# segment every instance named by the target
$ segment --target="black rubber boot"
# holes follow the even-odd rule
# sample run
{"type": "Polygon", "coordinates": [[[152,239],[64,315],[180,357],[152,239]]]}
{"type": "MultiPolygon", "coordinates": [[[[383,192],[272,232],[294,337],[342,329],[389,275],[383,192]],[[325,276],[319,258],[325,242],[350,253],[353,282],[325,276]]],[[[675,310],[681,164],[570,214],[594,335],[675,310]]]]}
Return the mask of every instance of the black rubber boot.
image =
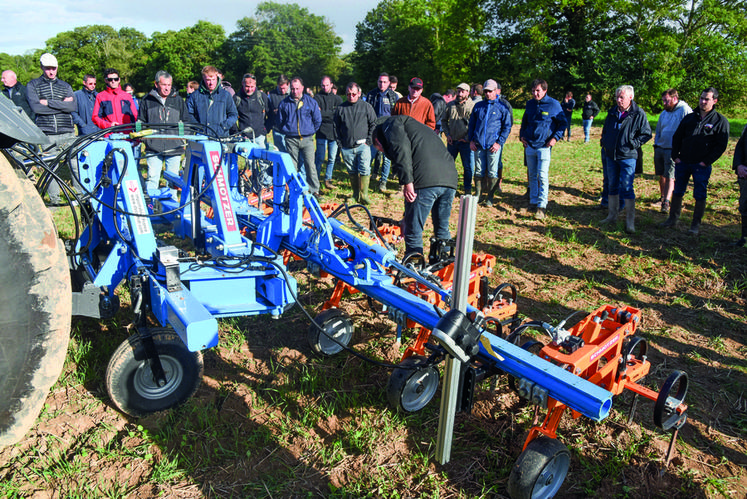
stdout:
{"type": "Polygon", "coordinates": [[[690,229],[689,228],[688,232],[693,235],[698,235],[700,226],[704,213],[706,206],[706,199],[702,200],[696,200],[695,203],[693,216],[690,229]]]}
{"type": "Polygon", "coordinates": [[[487,178],[487,187],[488,191],[486,201],[486,206],[493,206],[493,196],[498,182],[498,178],[487,178]]]}
{"type": "Polygon", "coordinates": [[[747,215],[742,215],[741,220],[741,238],[732,244],[739,247],[744,247],[747,242],[747,215]]]}
{"type": "Polygon", "coordinates": [[[683,196],[673,195],[670,208],[669,216],[666,221],[665,221],[658,225],[662,227],[675,227],[681,214],[682,208],[682,204],[683,196]]]}

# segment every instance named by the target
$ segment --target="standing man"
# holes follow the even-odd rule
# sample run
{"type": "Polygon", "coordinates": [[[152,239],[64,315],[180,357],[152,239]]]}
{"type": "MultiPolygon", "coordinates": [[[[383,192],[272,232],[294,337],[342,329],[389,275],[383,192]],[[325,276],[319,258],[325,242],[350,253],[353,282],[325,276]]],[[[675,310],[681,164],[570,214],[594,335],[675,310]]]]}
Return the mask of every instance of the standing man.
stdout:
{"type": "Polygon", "coordinates": [[[333,121],[335,111],[338,106],[342,104],[342,99],[332,91],[333,84],[329,76],[323,76],[321,82],[321,89],[314,97],[320,109],[322,119],[322,123],[316,134],[316,154],[315,161],[317,172],[321,181],[321,174],[325,161],[325,152],[327,161],[324,171],[324,186],[331,190],[333,187],[332,181],[333,171],[337,154],[337,144],[333,121]]]}
{"type": "Polygon", "coordinates": [[[435,130],[436,122],[433,106],[428,99],[422,98],[423,86],[423,80],[417,77],[413,77],[410,81],[408,88],[408,95],[400,99],[396,102],[392,111],[392,115],[407,115],[417,120],[435,130]]]}
{"type": "Polygon", "coordinates": [[[475,103],[480,101],[483,100],[483,85],[479,84],[475,84],[471,87],[470,96],[470,97],[475,103]]]}
{"type": "Polygon", "coordinates": [[[684,117],[693,111],[686,102],[680,100],[676,89],[671,88],[662,93],[663,110],[659,117],[655,131],[654,158],[655,174],[659,176],[660,196],[659,202],[654,204],[664,213],[669,212],[675,182],[674,178],[675,166],[671,156],[672,150],[672,138],[677,128],[684,117]]]}
{"type": "Polygon", "coordinates": [[[357,83],[353,82],[348,85],[346,90],[347,100],[336,109],[333,120],[336,136],[341,150],[342,158],[348,172],[353,192],[353,200],[362,204],[369,204],[368,192],[370,181],[370,168],[372,135],[376,120],[376,115],[372,107],[366,102],[361,99],[361,89],[357,83]]]}
{"type": "MultiPolygon", "coordinates": [[[[176,124],[180,122],[192,122],[191,117],[188,112],[184,101],[176,92],[172,92],[173,77],[164,70],[156,72],[154,88],[140,101],[140,120],[156,129],[159,134],[177,135],[178,130],[172,127],[164,127],[159,130],[158,124],[176,124]]],[[[146,184],[146,189],[149,195],[158,194],[161,172],[164,166],[169,173],[178,176],[181,162],[181,157],[184,152],[184,145],[183,141],[165,139],[144,139],[148,168],[146,184]]],[[[172,189],[172,196],[176,195],[176,191],[172,189]]]]}
{"type": "Polygon", "coordinates": [[[401,93],[397,91],[398,81],[398,80],[397,76],[393,75],[389,75],[390,87],[390,88],[396,95],[398,100],[404,96],[401,93]]]}
{"type": "Polygon", "coordinates": [[[442,95],[438,93],[434,93],[428,98],[433,106],[436,124],[435,127],[435,131],[439,134],[443,131],[442,124],[443,117],[445,113],[446,106],[456,98],[456,89],[447,89],[447,91],[442,95]]]}
{"type": "Polygon", "coordinates": [[[187,111],[195,122],[205,126],[208,134],[220,137],[226,137],[238,118],[238,113],[233,98],[221,85],[217,68],[207,65],[202,70],[202,83],[198,90],[189,95],[186,102],[187,111]]]}
{"type": "Polygon", "coordinates": [[[468,135],[470,118],[475,102],[469,98],[470,86],[466,83],[460,83],[457,87],[455,100],[447,104],[442,121],[442,130],[446,136],[447,144],[447,150],[454,159],[460,154],[463,167],[463,181],[465,194],[471,194],[474,160],[474,154],[471,150],[468,135]]]}
{"type": "Polygon", "coordinates": [[[527,102],[520,129],[520,139],[525,149],[525,156],[527,164],[530,200],[530,210],[535,212],[535,219],[544,219],[549,195],[549,170],[552,148],[563,135],[567,123],[562,109],[559,102],[547,95],[547,82],[542,79],[535,79],[530,86],[534,98],[527,102]]]}
{"type": "Polygon", "coordinates": [[[120,88],[120,77],[118,71],[112,68],[104,70],[106,86],[105,90],[97,94],[94,104],[92,116],[93,121],[100,129],[104,129],[123,124],[134,123],[137,119],[137,110],[131,95],[120,88]]]}
{"type": "MultiPolygon", "coordinates": [[[[27,86],[27,96],[29,105],[35,116],[35,124],[51,139],[52,148],[44,152],[56,154],[71,144],[75,139],[72,114],[77,108],[73,91],[70,85],[57,78],[58,64],[56,57],[49,53],[44,53],[40,58],[41,76],[29,82],[27,86]]],[[[60,197],[61,189],[54,179],[49,185],[48,190],[51,204],[58,205],[62,202],[60,197]]],[[[55,172],[64,180],[71,180],[71,165],[64,164],[55,172]]],[[[82,193],[81,186],[77,182],[73,182],[74,187],[82,193]]]]}
{"type": "Polygon", "coordinates": [[[131,83],[126,83],[122,85],[122,89],[130,95],[134,103],[136,111],[137,110],[139,110],[139,101],[137,97],[135,95],[134,87],[131,83]]]}
{"type": "Polygon", "coordinates": [[[30,107],[27,96],[27,91],[25,86],[18,82],[16,73],[11,70],[2,71],[1,80],[4,86],[3,93],[12,100],[15,105],[23,109],[27,116],[33,121],[35,116],[30,107]]]}
{"type": "Polygon", "coordinates": [[[686,116],[680,123],[672,138],[672,157],[675,163],[675,181],[669,217],[661,226],[666,227],[675,227],[681,213],[682,200],[692,175],[693,181],[693,195],[695,203],[691,226],[688,232],[698,236],[700,224],[706,207],[707,188],[713,165],[725,151],[728,144],[730,126],[728,120],[714,109],[720,95],[714,87],[707,87],[700,95],[698,110],[686,116]]]}
{"type": "MultiPolygon", "coordinates": [[[[397,95],[390,87],[390,81],[388,73],[384,72],[379,75],[377,83],[377,87],[369,92],[366,97],[366,101],[372,106],[378,118],[392,115],[392,111],[398,99],[397,95]]],[[[391,164],[389,158],[384,155],[372,146],[371,151],[373,159],[372,177],[376,177],[379,172],[379,167],[381,164],[381,173],[378,187],[381,192],[386,192],[386,185],[390,172],[390,168],[391,164]]]]}
{"type": "Polygon", "coordinates": [[[619,202],[622,198],[624,202],[626,218],[626,225],[625,229],[627,233],[634,233],[635,203],[634,181],[638,149],[652,137],[651,130],[645,112],[634,101],[634,88],[629,85],[622,85],[616,91],[616,105],[609,109],[602,131],[601,144],[606,154],[605,162],[608,181],[608,217],[600,223],[607,224],[616,223],[620,207],[619,202]]]}
{"type": "Polygon", "coordinates": [[[593,101],[590,93],[586,93],[585,100],[582,110],[582,118],[585,137],[585,143],[588,143],[590,139],[590,132],[594,118],[599,114],[600,110],[597,104],[593,101]]]}
{"type": "Polygon", "coordinates": [[[252,128],[254,141],[260,148],[266,148],[266,132],[265,123],[267,116],[269,103],[268,98],[263,92],[257,90],[256,79],[255,74],[247,73],[243,75],[241,88],[233,98],[237,108],[238,118],[238,130],[241,132],[248,128],[252,128]]]}
{"type": "Polygon", "coordinates": [[[289,88],[289,81],[285,75],[281,74],[277,79],[276,84],[276,88],[272,90],[268,93],[269,106],[267,116],[267,121],[266,126],[267,130],[272,130],[274,146],[281,152],[287,152],[285,144],[285,138],[280,131],[280,124],[278,118],[278,109],[281,102],[288,96],[289,88]]]}
{"type": "Polygon", "coordinates": [[[423,253],[422,231],[430,211],[436,239],[450,240],[449,221],[453,201],[458,181],[458,176],[453,159],[444,146],[442,140],[428,127],[408,116],[401,115],[388,118],[374,129],[373,136],[374,146],[391,160],[398,175],[405,200],[404,230],[405,254],[423,253]]]}
{"type": "Polygon", "coordinates": [[[573,97],[573,93],[569,90],[565,95],[563,102],[561,104],[567,124],[567,141],[570,141],[571,134],[571,130],[572,112],[575,107],[576,103],[573,97]]]}
{"type": "Polygon", "coordinates": [[[315,148],[313,137],[320,127],[322,122],[321,112],[316,101],[304,91],[303,81],[298,76],[290,80],[290,95],[281,102],[278,109],[279,132],[285,136],[285,142],[288,153],[291,157],[297,169],[304,167],[309,188],[311,194],[317,197],[320,187],[316,167],[314,162],[315,148]],[[302,155],[303,157],[303,165],[298,164],[302,155]]]}
{"type": "Polygon", "coordinates": [[[74,93],[77,106],[77,110],[72,113],[73,121],[77,127],[79,136],[87,135],[99,131],[98,127],[93,121],[93,114],[96,98],[98,94],[96,90],[96,77],[91,74],[86,74],[83,79],[82,88],[74,93]]]}
{"type": "Polygon", "coordinates": [[[739,139],[736,146],[733,161],[733,168],[737,176],[740,190],[739,205],[739,212],[741,216],[741,238],[734,243],[737,247],[743,247],[747,242],[747,126],[745,126],[739,139]]]}
{"type": "MultiPolygon", "coordinates": [[[[496,82],[497,88],[496,92],[497,96],[497,99],[506,109],[509,121],[509,135],[513,125],[513,109],[510,103],[501,93],[501,84],[496,82]]],[[[503,160],[502,149],[499,156],[498,173],[497,181],[489,194],[492,199],[493,191],[500,193],[502,192],[501,185],[503,174],[503,160]]]]}
{"type": "Polygon", "coordinates": [[[497,82],[489,78],[483,86],[485,100],[479,102],[474,105],[469,121],[468,136],[470,143],[470,148],[475,154],[475,193],[478,198],[478,202],[484,201],[487,206],[492,206],[492,199],[494,188],[498,181],[498,169],[503,146],[508,138],[511,128],[507,110],[497,97],[497,82]],[[485,196],[484,200],[479,199],[484,191],[485,196]]]}

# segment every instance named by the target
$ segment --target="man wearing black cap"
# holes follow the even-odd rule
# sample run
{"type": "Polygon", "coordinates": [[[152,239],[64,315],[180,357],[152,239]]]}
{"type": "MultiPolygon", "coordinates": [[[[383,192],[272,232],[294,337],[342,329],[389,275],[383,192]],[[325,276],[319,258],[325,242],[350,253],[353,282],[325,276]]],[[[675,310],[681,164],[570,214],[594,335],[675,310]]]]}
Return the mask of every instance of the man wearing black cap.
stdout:
{"type": "Polygon", "coordinates": [[[405,200],[405,213],[403,221],[406,255],[417,253],[423,254],[422,230],[430,212],[431,213],[435,238],[443,240],[450,240],[449,221],[453,199],[457,188],[458,177],[454,161],[441,140],[430,128],[410,117],[401,115],[388,118],[383,122],[377,125],[373,132],[373,146],[389,158],[398,176],[405,200]]]}
{"type": "Polygon", "coordinates": [[[417,120],[435,130],[436,122],[433,106],[429,100],[422,97],[423,87],[423,83],[422,79],[415,77],[410,80],[408,88],[408,95],[403,97],[397,101],[391,115],[407,115],[417,120]]]}

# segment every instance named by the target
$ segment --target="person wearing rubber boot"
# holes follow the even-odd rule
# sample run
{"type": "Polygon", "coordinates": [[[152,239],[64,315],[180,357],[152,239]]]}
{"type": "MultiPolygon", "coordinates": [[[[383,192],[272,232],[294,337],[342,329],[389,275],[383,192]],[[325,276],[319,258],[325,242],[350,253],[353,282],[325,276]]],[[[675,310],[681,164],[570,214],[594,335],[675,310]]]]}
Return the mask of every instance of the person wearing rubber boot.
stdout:
{"type": "Polygon", "coordinates": [[[434,238],[445,240],[452,238],[449,231],[449,219],[458,181],[458,176],[454,160],[447,150],[442,140],[431,128],[408,116],[400,115],[378,120],[373,133],[373,146],[391,160],[393,168],[398,175],[405,200],[405,212],[403,222],[405,245],[405,256],[415,253],[424,254],[422,236],[423,227],[430,211],[434,229],[434,238]]]}
{"type": "Polygon", "coordinates": [[[619,210],[619,200],[624,200],[625,213],[626,217],[625,226],[625,232],[630,233],[635,233],[635,194],[633,184],[637,158],[637,149],[652,138],[652,133],[646,114],[634,101],[634,88],[629,85],[622,85],[616,91],[616,105],[609,109],[602,131],[601,145],[606,153],[606,171],[608,179],[608,217],[602,220],[601,224],[612,224],[616,223],[619,210]]]}
{"type": "Polygon", "coordinates": [[[335,109],[333,120],[334,132],[340,148],[343,160],[349,175],[353,192],[353,203],[369,204],[368,192],[370,183],[371,139],[376,122],[376,115],[373,107],[361,98],[361,88],[356,82],[350,82],[347,87],[346,92],[347,100],[335,109]]]}
{"type": "Polygon", "coordinates": [[[683,198],[691,176],[693,180],[693,194],[695,204],[691,226],[688,232],[694,235],[698,235],[706,205],[707,189],[713,163],[719,159],[726,149],[729,137],[729,121],[714,109],[719,95],[715,88],[709,86],[701,93],[697,111],[685,116],[677,128],[672,139],[672,158],[675,163],[675,185],[668,219],[660,225],[664,227],[675,227],[681,214],[683,198]]]}
{"type": "Polygon", "coordinates": [[[736,246],[743,247],[747,242],[747,126],[745,126],[737,143],[733,160],[733,168],[738,178],[738,183],[740,188],[739,207],[739,212],[741,216],[741,238],[734,243],[736,246]]]}
{"type": "Polygon", "coordinates": [[[468,136],[470,143],[470,149],[474,152],[475,164],[474,182],[475,186],[475,194],[478,198],[478,202],[484,202],[486,206],[492,206],[492,196],[498,181],[499,174],[498,172],[502,148],[508,138],[511,128],[511,120],[507,109],[498,98],[498,86],[496,81],[490,79],[485,82],[483,89],[485,100],[481,101],[474,105],[469,121],[468,136]],[[482,193],[484,198],[480,199],[482,193]]]}

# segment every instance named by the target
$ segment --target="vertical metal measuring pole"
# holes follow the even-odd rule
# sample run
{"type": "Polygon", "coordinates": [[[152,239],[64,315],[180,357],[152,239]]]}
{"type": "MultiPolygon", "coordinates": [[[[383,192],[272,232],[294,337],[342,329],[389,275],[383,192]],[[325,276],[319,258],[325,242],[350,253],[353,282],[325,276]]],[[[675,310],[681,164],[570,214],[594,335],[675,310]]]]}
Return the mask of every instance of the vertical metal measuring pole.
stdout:
{"type": "MultiPolygon", "coordinates": [[[[451,307],[466,314],[467,309],[468,289],[471,267],[472,253],[478,197],[466,195],[461,197],[456,243],[455,262],[451,307]]],[[[445,365],[436,452],[436,457],[439,463],[444,464],[450,461],[452,441],[461,368],[461,362],[447,354],[445,365]]]]}

